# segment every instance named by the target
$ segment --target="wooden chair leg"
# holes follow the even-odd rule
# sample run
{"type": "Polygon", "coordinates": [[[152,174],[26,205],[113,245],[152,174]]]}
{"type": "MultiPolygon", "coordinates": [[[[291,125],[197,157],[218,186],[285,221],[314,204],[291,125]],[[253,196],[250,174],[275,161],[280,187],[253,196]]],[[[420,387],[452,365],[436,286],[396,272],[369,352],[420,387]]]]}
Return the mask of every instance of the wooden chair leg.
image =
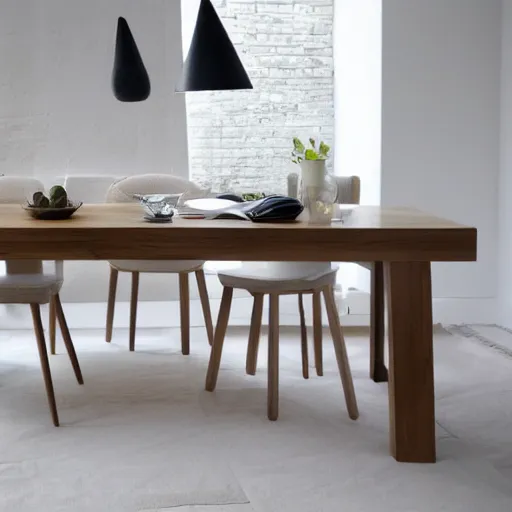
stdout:
{"type": "Polygon", "coordinates": [[[263,308],[264,298],[264,294],[255,294],[254,299],[251,319],[251,323],[246,361],[246,373],[249,375],[256,375],[259,344],[261,331],[263,308]]]}
{"type": "Polygon", "coordinates": [[[268,353],[268,382],[267,411],[268,419],[275,422],[278,418],[279,408],[279,294],[270,294],[269,324],[268,353]]]}
{"type": "Polygon", "coordinates": [[[135,349],[136,319],[137,317],[138,295],[139,285],[139,272],[132,272],[132,287],[131,291],[130,312],[129,342],[129,350],[133,352],[135,349]]]}
{"type": "Polygon", "coordinates": [[[49,327],[50,347],[50,351],[51,355],[56,355],[56,312],[55,308],[54,297],[52,296],[49,303],[49,327]]]}
{"type": "Polygon", "coordinates": [[[207,332],[208,340],[210,346],[213,345],[214,331],[210,306],[208,293],[206,285],[205,275],[203,269],[200,269],[195,272],[201,304],[207,332]]]}
{"type": "Polygon", "coordinates": [[[58,320],[62,335],[64,343],[74,371],[77,380],[80,385],[83,385],[83,379],[79,363],[65,317],[59,295],[58,294],[53,297],[55,304],[56,315],[58,320]]]}
{"type": "Polygon", "coordinates": [[[316,371],[318,376],[323,376],[323,335],[322,316],[321,293],[316,291],[313,295],[313,319],[314,341],[315,363],[316,371]]]}
{"type": "Polygon", "coordinates": [[[107,308],[106,331],[106,342],[111,342],[112,336],[116,294],[118,278],[119,271],[113,267],[110,268],[109,291],[107,308]]]}
{"type": "Polygon", "coordinates": [[[190,355],[190,305],[189,282],[189,277],[188,273],[181,273],[179,276],[180,300],[181,334],[182,354],[185,355],[190,355]]]}
{"type": "Polygon", "coordinates": [[[302,370],[304,379],[309,379],[309,362],[308,349],[307,328],[306,324],[304,307],[303,298],[303,294],[299,292],[298,297],[300,318],[301,338],[302,370]]]}
{"type": "Polygon", "coordinates": [[[224,341],[229,319],[233,293],[233,288],[228,287],[224,287],[216,326],[215,330],[214,341],[211,352],[207,373],[205,388],[207,391],[214,392],[216,385],[218,376],[224,341]]]}
{"type": "Polygon", "coordinates": [[[337,361],[340,375],[345,396],[346,403],[350,419],[356,420],[359,416],[356,398],[347,352],[338,312],[335,302],[334,293],[332,286],[327,286],[323,291],[324,298],[337,361]]]}
{"type": "Polygon", "coordinates": [[[388,371],[385,365],[384,355],[385,339],[385,322],[384,318],[385,312],[385,298],[384,275],[383,262],[374,262],[371,269],[371,321],[370,344],[370,377],[376,382],[388,382],[388,371]]]}
{"type": "Polygon", "coordinates": [[[39,304],[30,304],[31,310],[40,359],[42,372],[44,381],[50,410],[54,426],[59,426],[59,421],[56,404],[54,391],[48,358],[47,349],[44,336],[44,332],[41,317],[39,304]]]}

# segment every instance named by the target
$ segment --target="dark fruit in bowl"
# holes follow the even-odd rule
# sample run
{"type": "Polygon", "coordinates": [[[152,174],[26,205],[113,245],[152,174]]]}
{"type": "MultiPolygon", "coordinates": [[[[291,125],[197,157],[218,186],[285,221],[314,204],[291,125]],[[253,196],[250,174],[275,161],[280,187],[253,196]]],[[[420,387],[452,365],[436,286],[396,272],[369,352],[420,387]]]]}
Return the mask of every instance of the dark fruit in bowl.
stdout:
{"type": "Polygon", "coordinates": [[[42,192],[38,192],[34,193],[31,206],[38,208],[66,208],[72,205],[69,202],[66,190],[61,185],[56,185],[51,188],[47,198],[42,192]]]}
{"type": "Polygon", "coordinates": [[[50,202],[48,198],[41,192],[37,192],[33,194],[33,206],[40,208],[47,208],[50,206],[50,202]]]}
{"type": "Polygon", "coordinates": [[[49,199],[50,207],[57,208],[63,208],[68,206],[68,199],[66,190],[62,186],[56,185],[51,188],[49,194],[49,199]]]}
{"type": "Polygon", "coordinates": [[[51,188],[47,198],[42,192],[36,192],[32,198],[32,202],[23,207],[33,218],[43,220],[62,220],[69,219],[82,205],[81,201],[77,203],[71,202],[68,198],[67,193],[63,186],[58,185],[51,188]]]}

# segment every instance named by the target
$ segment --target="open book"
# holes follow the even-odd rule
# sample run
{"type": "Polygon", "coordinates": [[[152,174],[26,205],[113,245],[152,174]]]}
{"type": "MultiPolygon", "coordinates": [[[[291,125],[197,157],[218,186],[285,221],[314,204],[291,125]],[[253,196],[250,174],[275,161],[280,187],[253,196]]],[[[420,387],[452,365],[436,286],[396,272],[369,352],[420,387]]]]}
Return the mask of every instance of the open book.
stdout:
{"type": "Polygon", "coordinates": [[[200,199],[193,199],[186,201],[182,206],[178,208],[178,213],[180,217],[187,218],[222,219],[233,219],[250,220],[246,213],[253,205],[253,202],[237,202],[225,199],[211,198],[202,198],[200,199]]]}
{"type": "Polygon", "coordinates": [[[238,202],[225,199],[213,198],[192,199],[185,202],[181,208],[178,208],[179,217],[186,218],[223,219],[234,219],[249,220],[253,222],[279,222],[295,220],[303,210],[303,205],[296,199],[284,196],[275,195],[266,197],[254,201],[238,202]]]}

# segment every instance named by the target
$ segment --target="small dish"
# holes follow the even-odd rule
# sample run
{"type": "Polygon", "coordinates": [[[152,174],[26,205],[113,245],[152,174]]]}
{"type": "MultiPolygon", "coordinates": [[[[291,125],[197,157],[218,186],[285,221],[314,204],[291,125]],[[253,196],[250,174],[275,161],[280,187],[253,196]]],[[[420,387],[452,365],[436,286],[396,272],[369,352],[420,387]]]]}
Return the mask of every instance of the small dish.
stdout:
{"type": "Polygon", "coordinates": [[[173,215],[167,216],[158,216],[144,215],[143,219],[148,222],[153,223],[172,223],[173,215]]]}
{"type": "Polygon", "coordinates": [[[35,219],[42,220],[64,220],[68,219],[82,206],[83,202],[72,203],[74,202],[69,202],[67,207],[62,208],[38,207],[29,204],[23,205],[23,209],[29,213],[29,215],[35,219]]]}

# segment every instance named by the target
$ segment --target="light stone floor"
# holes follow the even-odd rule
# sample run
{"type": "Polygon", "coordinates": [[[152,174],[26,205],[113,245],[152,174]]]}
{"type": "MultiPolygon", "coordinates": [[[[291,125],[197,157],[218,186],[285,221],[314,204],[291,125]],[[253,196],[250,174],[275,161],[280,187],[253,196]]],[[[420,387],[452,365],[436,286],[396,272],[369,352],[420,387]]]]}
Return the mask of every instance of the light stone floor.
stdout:
{"type": "Polygon", "coordinates": [[[258,376],[249,378],[244,372],[247,330],[237,328],[229,331],[217,390],[213,394],[203,391],[209,349],[203,329],[192,329],[192,354],[186,358],[179,353],[179,330],[139,330],[136,353],[127,352],[127,331],[117,330],[112,345],[105,344],[101,331],[74,331],[73,335],[85,379],[85,387],[77,386],[60,341],[58,355],[51,358],[61,423],[59,430],[51,426],[32,333],[26,330],[0,333],[0,510],[26,512],[127,512],[175,510],[182,512],[369,512],[373,510],[407,512],[510,512],[512,508],[512,359],[468,339],[438,331],[435,338],[438,463],[434,465],[397,464],[388,454],[387,385],[374,383],[368,379],[368,343],[364,336],[352,336],[347,339],[361,416],[357,423],[348,419],[328,335],[325,340],[325,377],[302,380],[297,330],[284,329],[281,336],[280,419],[275,424],[266,420],[266,342],[262,339],[258,376]]]}

